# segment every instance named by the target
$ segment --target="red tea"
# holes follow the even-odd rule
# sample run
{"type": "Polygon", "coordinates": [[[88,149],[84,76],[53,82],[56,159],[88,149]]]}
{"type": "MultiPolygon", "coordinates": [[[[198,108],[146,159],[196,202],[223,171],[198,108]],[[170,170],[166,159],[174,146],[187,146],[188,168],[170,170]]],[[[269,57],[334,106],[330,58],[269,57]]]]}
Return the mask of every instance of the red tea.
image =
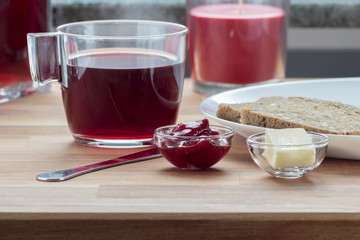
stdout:
{"type": "Polygon", "coordinates": [[[8,0],[0,2],[0,88],[1,88],[24,81],[31,81],[31,78],[28,64],[27,53],[27,42],[26,35],[30,32],[46,32],[48,29],[48,17],[47,13],[48,9],[47,0],[8,0]]]}
{"type": "Polygon", "coordinates": [[[67,68],[68,86],[62,85],[63,100],[69,126],[75,137],[94,139],[112,139],[116,140],[147,139],[152,139],[154,129],[161,126],[175,124],[182,93],[184,70],[184,64],[166,55],[157,53],[123,52],[106,53],[96,52],[89,52],[70,59],[70,63],[67,68]]]}

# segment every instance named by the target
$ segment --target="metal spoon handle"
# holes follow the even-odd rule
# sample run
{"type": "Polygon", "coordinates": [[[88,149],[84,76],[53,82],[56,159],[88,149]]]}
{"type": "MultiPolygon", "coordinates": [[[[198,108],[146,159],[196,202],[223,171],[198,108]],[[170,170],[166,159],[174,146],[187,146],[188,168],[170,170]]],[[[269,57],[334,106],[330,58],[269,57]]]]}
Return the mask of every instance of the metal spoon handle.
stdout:
{"type": "Polygon", "coordinates": [[[42,181],[63,181],[91,172],[124,164],[141,161],[156,158],[161,156],[161,155],[157,147],[138,152],[123,156],[97,163],[84,166],[71,169],[64,170],[46,173],[38,174],[36,177],[37,180],[42,181]]]}

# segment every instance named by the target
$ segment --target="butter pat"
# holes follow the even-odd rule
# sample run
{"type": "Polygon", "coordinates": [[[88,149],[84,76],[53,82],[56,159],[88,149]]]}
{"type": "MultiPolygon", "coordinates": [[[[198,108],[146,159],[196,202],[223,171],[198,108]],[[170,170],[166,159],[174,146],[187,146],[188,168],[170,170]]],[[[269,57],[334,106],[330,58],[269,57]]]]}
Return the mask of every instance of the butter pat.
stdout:
{"type": "Polygon", "coordinates": [[[265,149],[263,155],[269,163],[273,168],[283,168],[306,167],[312,165],[315,161],[315,147],[312,143],[310,138],[304,129],[300,128],[289,128],[287,129],[266,129],[265,136],[265,142],[277,145],[288,145],[286,146],[276,146],[265,149]],[[290,146],[293,145],[298,145],[300,144],[312,144],[305,146],[290,146]]]}

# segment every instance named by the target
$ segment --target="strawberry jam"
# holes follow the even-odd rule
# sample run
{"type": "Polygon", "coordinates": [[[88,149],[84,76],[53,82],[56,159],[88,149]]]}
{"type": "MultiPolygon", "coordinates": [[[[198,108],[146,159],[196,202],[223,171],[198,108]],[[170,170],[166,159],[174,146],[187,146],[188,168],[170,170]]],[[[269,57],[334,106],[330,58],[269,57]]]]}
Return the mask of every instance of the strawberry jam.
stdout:
{"type": "Polygon", "coordinates": [[[177,167],[185,169],[199,170],[209,168],[218,162],[230,149],[233,135],[233,131],[228,128],[217,126],[210,128],[209,123],[207,119],[203,119],[198,121],[187,123],[180,123],[171,129],[163,130],[159,130],[160,132],[155,131],[155,141],[159,148],[161,154],[170,162],[177,167]]]}

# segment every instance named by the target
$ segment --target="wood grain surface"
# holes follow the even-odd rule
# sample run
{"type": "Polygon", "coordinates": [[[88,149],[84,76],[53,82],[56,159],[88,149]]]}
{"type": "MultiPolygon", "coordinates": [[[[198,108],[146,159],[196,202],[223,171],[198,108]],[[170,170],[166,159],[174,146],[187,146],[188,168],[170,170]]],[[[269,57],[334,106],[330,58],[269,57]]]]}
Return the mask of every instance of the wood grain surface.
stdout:
{"type": "MultiPolygon", "coordinates": [[[[360,239],[360,161],[326,158],[320,167],[303,178],[292,180],[277,179],[260,170],[251,159],[246,147],[244,138],[236,135],[232,148],[226,157],[212,168],[204,171],[186,171],[175,168],[163,158],[125,165],[96,172],[63,182],[40,182],[35,179],[36,174],[46,172],[76,167],[101,161],[136,151],[136,149],[107,149],[87,147],[74,143],[68,128],[62,105],[60,86],[54,83],[51,91],[0,104],[0,240],[13,239],[360,239]]],[[[187,79],[178,121],[185,122],[196,120],[204,117],[199,108],[199,103],[207,97],[193,92],[191,80],[187,79]]]]}

